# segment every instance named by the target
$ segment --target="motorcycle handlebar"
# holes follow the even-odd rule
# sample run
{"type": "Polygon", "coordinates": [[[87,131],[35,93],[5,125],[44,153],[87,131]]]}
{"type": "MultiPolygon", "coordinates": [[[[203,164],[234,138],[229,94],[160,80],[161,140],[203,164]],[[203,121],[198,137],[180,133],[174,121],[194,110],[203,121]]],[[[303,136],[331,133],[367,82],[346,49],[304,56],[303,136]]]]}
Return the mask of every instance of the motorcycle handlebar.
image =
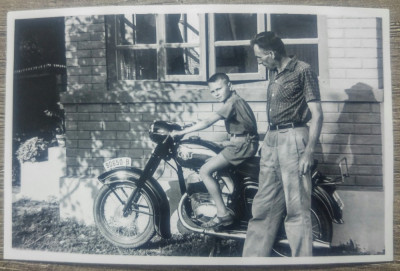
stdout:
{"type": "MultiPolygon", "coordinates": [[[[181,140],[184,136],[185,135],[177,135],[171,136],[171,132],[167,135],[170,137],[176,142],[181,140]]],[[[180,131],[181,131],[194,125],[196,123],[194,122],[186,124],[183,125],[180,125],[180,131]]]]}
{"type": "Polygon", "coordinates": [[[182,127],[182,130],[190,127],[194,125],[195,123],[196,122],[191,122],[193,123],[186,124],[180,127],[182,127]]]}

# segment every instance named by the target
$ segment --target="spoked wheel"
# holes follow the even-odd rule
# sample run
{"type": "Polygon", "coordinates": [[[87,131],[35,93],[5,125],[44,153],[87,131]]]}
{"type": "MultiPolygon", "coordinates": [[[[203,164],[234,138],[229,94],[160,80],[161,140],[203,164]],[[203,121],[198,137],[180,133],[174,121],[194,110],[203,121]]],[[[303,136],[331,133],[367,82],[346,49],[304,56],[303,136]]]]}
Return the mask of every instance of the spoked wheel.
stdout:
{"type": "Polygon", "coordinates": [[[146,187],[142,188],[137,198],[133,203],[131,207],[131,211],[128,215],[124,216],[123,211],[124,206],[130,194],[136,189],[136,185],[131,182],[121,182],[103,186],[99,192],[94,204],[94,217],[97,227],[106,239],[117,246],[125,248],[136,248],[146,243],[153,237],[155,232],[154,225],[154,204],[150,197],[146,187]]]}
{"type": "MultiPolygon", "coordinates": [[[[332,240],[332,224],[331,220],[326,212],[317,204],[313,204],[311,211],[312,230],[313,238],[313,250],[319,247],[323,248],[328,247],[328,245],[332,240]]],[[[285,232],[283,222],[281,228],[278,233],[277,238],[274,245],[273,250],[278,256],[289,257],[291,256],[291,250],[285,232]]]]}

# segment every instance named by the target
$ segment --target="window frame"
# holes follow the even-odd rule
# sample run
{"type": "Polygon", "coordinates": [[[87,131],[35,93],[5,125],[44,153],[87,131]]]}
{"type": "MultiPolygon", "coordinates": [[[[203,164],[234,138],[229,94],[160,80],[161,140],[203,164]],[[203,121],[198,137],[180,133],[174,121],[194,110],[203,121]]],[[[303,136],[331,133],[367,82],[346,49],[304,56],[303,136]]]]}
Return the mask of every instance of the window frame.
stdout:
{"type": "Polygon", "coordinates": [[[196,13],[199,17],[199,43],[166,43],[166,24],[165,26],[166,18],[165,20],[167,14],[159,14],[159,27],[162,46],[160,46],[160,65],[159,70],[162,77],[166,82],[171,81],[183,82],[198,81],[206,81],[206,63],[207,59],[206,46],[206,32],[205,17],[205,13],[196,13]],[[200,56],[199,75],[168,75],[166,65],[167,59],[166,49],[171,48],[195,48],[198,47],[200,51],[200,56]]]}
{"type": "MultiPolygon", "coordinates": [[[[205,13],[196,13],[199,18],[199,43],[166,43],[166,34],[165,23],[167,14],[154,14],[156,19],[156,44],[144,44],[122,45],[118,45],[118,29],[117,16],[127,14],[117,14],[105,16],[106,26],[107,59],[108,87],[111,88],[125,84],[130,84],[128,85],[150,82],[167,82],[172,81],[181,82],[202,81],[206,81],[206,45],[205,47],[206,39],[205,13]],[[157,79],[134,79],[122,80],[121,78],[117,54],[119,50],[144,50],[149,49],[156,50],[157,58],[157,79]],[[167,61],[166,48],[199,48],[200,52],[199,75],[168,75],[166,65],[167,61]]],[[[142,13],[132,13],[132,15],[137,15],[142,13]]]]}
{"type": "MultiPolygon", "coordinates": [[[[165,16],[168,14],[154,14],[156,17],[156,34],[157,44],[121,45],[117,45],[117,25],[116,21],[119,14],[105,16],[106,28],[106,38],[107,48],[106,52],[107,62],[108,89],[120,88],[126,85],[132,86],[139,85],[143,85],[147,82],[175,82],[177,83],[182,82],[186,83],[206,82],[207,78],[216,72],[216,47],[223,46],[230,46],[249,45],[251,40],[225,41],[215,41],[215,29],[214,25],[216,13],[195,13],[199,18],[199,43],[166,43],[165,16]],[[118,80],[119,76],[117,53],[119,49],[157,49],[157,79],[118,80]],[[197,46],[200,50],[200,62],[198,75],[168,75],[166,64],[166,48],[193,48],[197,46]]],[[[320,88],[328,86],[329,82],[329,77],[327,45],[326,16],[322,15],[310,14],[317,16],[317,38],[287,39],[283,39],[284,45],[297,44],[316,44],[318,48],[318,57],[320,88]]],[[[262,65],[258,65],[258,73],[227,73],[232,81],[262,81],[267,80],[267,75],[266,68],[262,65]]],[[[264,31],[271,31],[271,14],[279,14],[277,13],[257,13],[257,33],[264,31]]],[[[142,13],[133,13],[136,15],[142,13]]]]}
{"type": "MultiPolygon", "coordinates": [[[[318,64],[319,76],[318,74],[320,88],[327,86],[329,82],[328,75],[329,71],[328,66],[328,51],[327,37],[326,16],[322,15],[312,14],[307,14],[317,16],[317,32],[318,38],[304,38],[298,39],[294,38],[290,39],[281,39],[285,45],[297,44],[301,45],[302,44],[316,44],[318,48],[318,64]]],[[[265,14],[267,23],[266,31],[271,31],[271,14],[281,14],[279,13],[269,13],[265,14]]],[[[294,12],[293,15],[297,15],[294,12]]]]}
{"type": "MultiPolygon", "coordinates": [[[[250,40],[223,41],[215,41],[215,15],[218,13],[209,13],[209,21],[208,25],[209,29],[209,41],[208,45],[209,49],[209,63],[208,63],[210,74],[211,75],[216,73],[216,47],[229,46],[237,46],[250,45],[250,40]]],[[[263,80],[267,79],[266,72],[266,68],[262,65],[258,65],[258,73],[227,73],[232,82],[233,81],[259,80],[263,80]]],[[[265,27],[265,14],[261,14],[257,13],[257,33],[264,31],[265,27]]]]}

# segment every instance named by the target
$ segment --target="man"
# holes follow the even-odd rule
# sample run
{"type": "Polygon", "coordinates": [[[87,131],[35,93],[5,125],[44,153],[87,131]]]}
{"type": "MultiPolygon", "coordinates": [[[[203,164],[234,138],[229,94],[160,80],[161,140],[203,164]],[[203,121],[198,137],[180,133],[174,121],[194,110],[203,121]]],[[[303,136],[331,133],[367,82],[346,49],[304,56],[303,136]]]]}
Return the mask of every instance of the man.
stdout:
{"type": "Polygon", "coordinates": [[[311,205],[311,181],[310,170],[313,160],[313,153],[320,134],[323,118],[317,77],[308,64],[299,60],[295,57],[288,57],[282,40],[272,32],[263,32],[256,35],[251,42],[258,63],[263,65],[269,70],[269,83],[267,91],[267,114],[269,126],[262,146],[259,181],[259,189],[254,199],[252,209],[252,218],[249,223],[244,249],[243,256],[269,256],[280,224],[286,208],[287,213],[284,222],[286,232],[291,250],[293,256],[312,256],[312,230],[310,209],[311,205]],[[309,127],[305,124],[309,123],[309,127]]]}
{"type": "Polygon", "coordinates": [[[179,136],[204,129],[223,119],[228,133],[230,134],[230,143],[216,156],[207,161],[200,169],[200,175],[202,180],[211,196],[215,201],[217,212],[216,216],[208,222],[203,224],[202,227],[209,228],[218,229],[223,226],[227,226],[233,223],[233,216],[226,207],[223,201],[218,183],[213,177],[213,173],[222,169],[230,165],[237,165],[256,154],[258,147],[258,139],[256,119],[253,112],[247,102],[243,99],[232,89],[232,85],[228,76],[224,73],[215,73],[208,81],[208,85],[210,92],[217,100],[223,104],[219,110],[210,114],[207,118],[198,122],[194,125],[181,131],[174,131],[171,136],[179,136]]]}

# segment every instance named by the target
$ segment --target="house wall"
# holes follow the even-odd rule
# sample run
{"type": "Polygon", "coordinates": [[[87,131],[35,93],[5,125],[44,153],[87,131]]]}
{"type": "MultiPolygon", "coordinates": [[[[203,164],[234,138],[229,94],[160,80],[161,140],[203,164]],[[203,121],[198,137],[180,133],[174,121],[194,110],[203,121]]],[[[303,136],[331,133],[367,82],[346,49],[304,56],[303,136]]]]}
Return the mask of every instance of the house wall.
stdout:
{"type": "Polygon", "coordinates": [[[65,17],[65,24],[66,59],[67,67],[68,84],[67,89],[68,92],[78,91],[105,90],[107,78],[106,69],[106,54],[105,33],[104,16],[77,16],[75,17],[65,17]]]}
{"type": "Polygon", "coordinates": [[[326,18],[327,40],[326,44],[329,81],[328,87],[322,90],[324,118],[324,122],[320,140],[323,149],[318,158],[323,164],[321,168],[324,172],[330,173],[334,169],[333,165],[340,157],[347,156],[349,164],[349,172],[352,178],[346,180],[346,184],[358,187],[379,186],[383,184],[382,173],[382,149],[381,132],[382,128],[381,121],[382,117],[381,110],[383,99],[382,50],[381,21],[375,18],[349,18],[337,16],[330,16],[326,18]]]}
{"type": "Polygon", "coordinates": [[[383,89],[382,58],[381,20],[374,18],[354,18],[332,17],[327,17],[327,39],[330,87],[336,90],[341,90],[350,88],[356,86],[365,90],[379,89],[383,89]]]}
{"type": "MultiPolygon", "coordinates": [[[[133,158],[134,166],[142,168],[154,145],[148,138],[148,129],[153,120],[167,120],[181,122],[191,122],[205,117],[220,106],[209,94],[206,85],[178,85],[154,82],[143,84],[137,83],[134,87],[127,85],[121,89],[107,89],[107,83],[105,25],[103,16],[66,17],[65,24],[68,88],[61,98],[66,114],[66,154],[67,176],[60,179],[60,218],[65,219],[73,218],[88,224],[93,223],[92,211],[94,199],[100,186],[94,177],[103,172],[102,163],[111,158],[126,156],[133,158]]],[[[344,156],[348,159],[350,176],[338,191],[345,203],[344,216],[347,224],[335,226],[334,245],[343,244],[350,240],[369,251],[382,251],[382,244],[372,240],[383,240],[383,227],[376,227],[376,220],[354,219],[353,212],[362,213],[363,218],[376,217],[374,207],[383,211],[382,142],[383,97],[381,40],[379,30],[380,22],[373,18],[368,19],[333,17],[322,17],[322,23],[326,28],[319,54],[320,60],[320,83],[324,121],[320,139],[315,156],[318,160],[320,170],[327,174],[338,174],[337,162],[344,156]],[[369,232],[368,238],[359,234],[361,232],[369,232]],[[364,190],[370,190],[368,196],[364,190]]],[[[248,101],[257,118],[259,133],[263,136],[267,128],[265,109],[265,93],[267,82],[249,83],[235,82],[234,86],[238,93],[248,101]]],[[[176,217],[175,211],[179,197],[179,187],[172,169],[162,163],[155,175],[161,178],[161,183],[169,199],[172,217],[176,217]]],[[[222,121],[196,134],[203,138],[218,141],[228,138],[222,121]]]]}
{"type": "MultiPolygon", "coordinates": [[[[220,106],[210,98],[205,85],[201,90],[195,89],[186,90],[173,85],[150,84],[145,90],[133,90],[127,86],[124,90],[107,90],[105,25],[103,16],[66,17],[65,24],[68,88],[62,99],[66,113],[67,157],[67,176],[97,175],[102,172],[102,164],[105,160],[120,156],[131,156],[134,160],[134,165],[142,167],[153,146],[147,136],[148,128],[153,120],[161,119],[182,122],[189,122],[205,117],[220,106]]],[[[322,105],[324,113],[324,123],[316,155],[322,171],[329,174],[338,174],[336,164],[340,158],[347,156],[351,176],[344,185],[370,187],[382,187],[382,152],[381,131],[382,73],[381,40],[379,30],[380,22],[374,18],[362,19],[358,18],[324,17],[326,28],[326,44],[319,57],[326,63],[327,78],[321,78],[322,105]]],[[[258,85],[255,91],[251,85],[237,84],[238,93],[248,100],[256,115],[260,134],[266,132],[265,95],[265,85],[258,85]]],[[[219,122],[214,126],[198,133],[201,137],[212,140],[223,140],[226,136],[223,122],[219,122]]],[[[174,175],[167,167],[163,177],[168,178],[174,175]]]]}

